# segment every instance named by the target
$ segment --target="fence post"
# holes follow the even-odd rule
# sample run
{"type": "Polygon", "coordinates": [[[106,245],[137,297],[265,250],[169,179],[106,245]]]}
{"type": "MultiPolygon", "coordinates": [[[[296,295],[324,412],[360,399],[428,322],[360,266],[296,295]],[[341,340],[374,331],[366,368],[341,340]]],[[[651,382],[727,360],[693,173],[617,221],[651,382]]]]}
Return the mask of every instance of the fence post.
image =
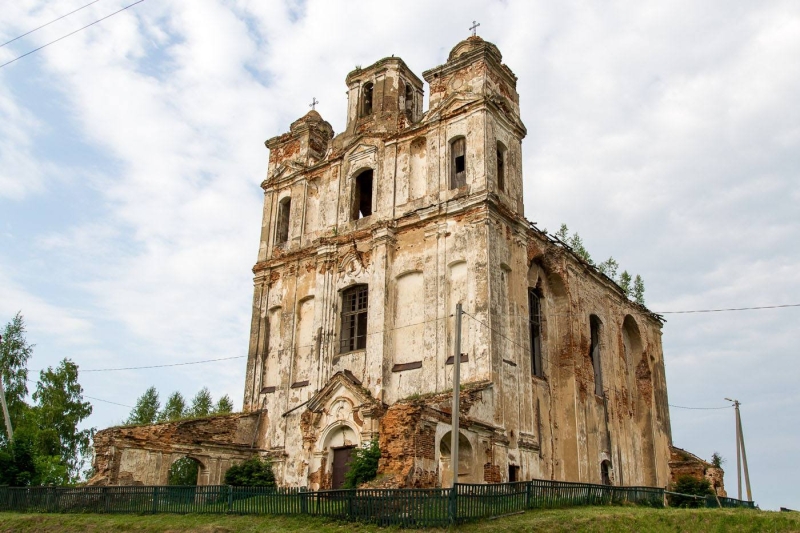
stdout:
{"type": "Polygon", "coordinates": [[[152,515],[153,514],[157,514],[158,510],[158,491],[159,487],[154,485],[153,490],[152,515]]]}
{"type": "Polygon", "coordinates": [[[307,492],[304,487],[299,490],[301,509],[301,513],[305,515],[308,514],[308,501],[307,492]]]}
{"type": "Polygon", "coordinates": [[[108,487],[102,487],[103,501],[103,511],[104,513],[108,513],[108,506],[109,502],[108,493],[108,487]]]}
{"type": "Polygon", "coordinates": [[[531,508],[532,486],[532,481],[528,481],[526,484],[526,509],[530,509],[531,508]]]}
{"type": "Polygon", "coordinates": [[[451,524],[456,524],[458,519],[457,494],[457,487],[454,483],[450,490],[449,499],[449,520],[451,524]]]}
{"type": "Polygon", "coordinates": [[[233,487],[227,484],[226,488],[228,497],[227,500],[228,505],[227,510],[228,514],[232,512],[233,498],[233,487]]]}

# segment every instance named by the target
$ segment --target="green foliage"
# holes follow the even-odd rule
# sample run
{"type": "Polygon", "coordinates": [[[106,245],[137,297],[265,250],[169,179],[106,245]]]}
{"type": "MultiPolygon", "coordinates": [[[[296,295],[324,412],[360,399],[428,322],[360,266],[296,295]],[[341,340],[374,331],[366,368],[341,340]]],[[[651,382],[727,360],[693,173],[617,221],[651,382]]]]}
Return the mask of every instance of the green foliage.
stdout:
{"type": "Polygon", "coordinates": [[[612,257],[608,257],[610,258],[603,262],[597,264],[598,270],[613,280],[616,280],[619,266],[618,262],[612,257]]]}
{"type": "Polygon", "coordinates": [[[712,455],[712,464],[714,467],[721,468],[723,463],[725,462],[725,459],[719,453],[715,451],[712,455]]]}
{"type": "MultiPolygon", "coordinates": [[[[712,496],[715,494],[708,479],[685,475],[678,478],[671,490],[677,493],[689,495],[704,496],[712,496]]],[[[676,495],[670,495],[670,505],[674,507],[702,507],[706,505],[703,500],[699,499],[676,495]]]]}
{"type": "Polygon", "coordinates": [[[378,464],[381,454],[377,439],[373,439],[368,446],[354,449],[351,455],[349,463],[349,470],[345,473],[344,488],[356,488],[363,483],[370,481],[377,476],[378,464]]]}
{"type": "Polygon", "coordinates": [[[213,410],[214,414],[224,414],[231,413],[234,408],[233,403],[229,396],[226,394],[218,400],[218,401],[213,410]]]}
{"type": "Polygon", "coordinates": [[[157,419],[160,422],[179,420],[186,417],[187,415],[186,401],[180,392],[176,391],[169,396],[163,410],[159,412],[157,419]]]}
{"type": "Polygon", "coordinates": [[[270,458],[262,459],[258,457],[254,457],[242,463],[229,468],[224,477],[225,484],[235,486],[260,486],[275,487],[275,479],[272,467],[272,462],[270,458]]]}
{"type": "Polygon", "coordinates": [[[640,275],[637,274],[634,280],[633,289],[633,300],[642,305],[644,305],[644,294],[645,290],[643,281],[640,275]]]}
{"type": "Polygon", "coordinates": [[[558,239],[564,243],[568,243],[569,239],[569,232],[568,228],[566,224],[562,223],[559,230],[555,235],[558,239]]]}
{"type": "Polygon", "coordinates": [[[34,408],[36,422],[40,433],[39,446],[49,448],[44,455],[59,455],[63,464],[67,470],[70,481],[75,482],[79,480],[82,468],[90,454],[90,444],[95,429],[78,430],[78,425],[92,413],[92,404],[83,401],[83,390],[78,381],[78,366],[68,359],[64,359],[55,369],[49,367],[41,372],[33,398],[37,402],[34,408]]]}
{"type": "Polygon", "coordinates": [[[175,486],[196,485],[198,476],[199,465],[197,461],[188,457],[184,457],[175,461],[170,467],[168,477],[168,484],[175,486]]]}
{"type": "Polygon", "coordinates": [[[151,424],[155,422],[160,408],[159,394],[154,386],[150,386],[138,399],[125,424],[151,424]]]}
{"type": "Polygon", "coordinates": [[[585,261],[591,265],[595,265],[588,251],[584,246],[583,242],[581,238],[577,232],[575,232],[570,239],[568,243],[575,253],[585,261]]]}
{"type": "Polygon", "coordinates": [[[203,387],[195,396],[192,400],[188,415],[194,417],[202,417],[210,415],[212,413],[213,403],[212,395],[207,387],[203,387]]]}
{"type": "MultiPolygon", "coordinates": [[[[0,344],[0,375],[3,381],[3,385],[10,418],[14,427],[20,424],[25,415],[28,408],[25,399],[28,393],[27,380],[28,376],[27,363],[32,354],[33,346],[28,344],[25,337],[26,330],[22,313],[18,312],[2,331],[2,340],[0,344]]],[[[0,444],[4,443],[7,438],[3,421],[0,425],[0,444]]]]}
{"type": "Polygon", "coordinates": [[[605,261],[595,265],[579,234],[575,231],[570,238],[567,225],[562,223],[560,229],[555,235],[558,239],[569,246],[575,254],[591,265],[596,266],[598,270],[610,278],[621,287],[626,297],[632,299],[641,305],[645,305],[644,292],[645,294],[645,288],[643,280],[640,275],[636,275],[634,279],[626,270],[617,276],[619,265],[617,261],[611,256],[605,261]]]}
{"type": "Polygon", "coordinates": [[[4,485],[24,487],[35,484],[37,475],[35,461],[33,442],[28,438],[17,436],[12,443],[6,442],[0,449],[0,486],[4,485]]]}
{"type": "Polygon", "coordinates": [[[631,284],[632,280],[631,276],[626,270],[622,272],[617,283],[623,291],[626,297],[630,297],[632,293],[632,288],[631,284]]]}

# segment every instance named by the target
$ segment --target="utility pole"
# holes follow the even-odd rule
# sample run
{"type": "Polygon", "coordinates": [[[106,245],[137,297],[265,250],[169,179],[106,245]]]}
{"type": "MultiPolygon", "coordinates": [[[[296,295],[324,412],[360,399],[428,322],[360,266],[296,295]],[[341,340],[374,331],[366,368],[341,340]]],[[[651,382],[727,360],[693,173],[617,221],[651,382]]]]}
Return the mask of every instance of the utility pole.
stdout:
{"type": "Polygon", "coordinates": [[[453,378],[452,430],[451,433],[451,465],[453,473],[453,477],[452,490],[456,491],[456,484],[458,483],[459,463],[458,459],[459,449],[459,420],[460,398],[460,375],[461,341],[462,303],[456,304],[455,318],[454,353],[453,365],[454,363],[453,378]]]}
{"type": "Polygon", "coordinates": [[[753,501],[752,496],[744,440],[739,406],[740,402],[736,399],[724,398],[728,401],[733,402],[735,410],[736,444],[737,450],[737,473],[738,499],[742,500],[741,466],[744,466],[744,475],[747,494],[747,501],[753,501]]]}
{"type": "MultiPolygon", "coordinates": [[[[0,368],[0,402],[2,405],[2,409],[4,417],[6,429],[8,434],[9,442],[13,442],[13,432],[10,418],[5,398],[5,394],[3,385],[2,370],[0,368]]],[[[2,346],[2,335],[0,335],[0,346],[2,346]]]]}

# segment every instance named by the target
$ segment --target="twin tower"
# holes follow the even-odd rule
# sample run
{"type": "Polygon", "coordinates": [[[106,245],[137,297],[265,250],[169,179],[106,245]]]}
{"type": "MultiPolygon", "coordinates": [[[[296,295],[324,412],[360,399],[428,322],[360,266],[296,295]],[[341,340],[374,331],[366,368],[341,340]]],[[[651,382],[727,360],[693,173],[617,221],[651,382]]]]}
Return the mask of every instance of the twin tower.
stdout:
{"type": "Polygon", "coordinates": [[[626,407],[624,424],[643,435],[617,442],[606,402],[592,399],[619,373],[614,365],[634,368],[649,345],[657,367],[660,354],[660,322],[628,300],[615,284],[549,239],[524,219],[521,141],[527,132],[520,118],[516,79],[496,46],[475,35],[455,45],[444,64],[422,73],[429,87],[429,109],[423,110],[423,82],[397,57],[386,58],[347,74],[348,108],[346,130],[335,137],[330,125],[314,109],[290,125],[290,131],[265,142],[270,151],[258,259],[254,269],[254,298],[244,399],[245,411],[259,411],[258,448],[274,459],[276,475],[282,484],[324,488],[340,487],[351,449],[378,438],[382,449],[381,471],[392,486],[446,486],[455,467],[462,482],[495,482],[539,477],[593,481],[614,477],[614,466],[626,453],[648,458],[646,468],[631,468],[631,475],[659,480],[655,440],[663,453],[668,424],[656,432],[653,417],[634,420],[626,407]],[[449,397],[452,393],[454,310],[459,302],[463,307],[461,370],[464,386],[459,458],[450,458],[449,397]],[[627,315],[633,341],[628,363],[600,352],[600,339],[608,339],[604,349],[623,349],[620,333],[627,315]]]}

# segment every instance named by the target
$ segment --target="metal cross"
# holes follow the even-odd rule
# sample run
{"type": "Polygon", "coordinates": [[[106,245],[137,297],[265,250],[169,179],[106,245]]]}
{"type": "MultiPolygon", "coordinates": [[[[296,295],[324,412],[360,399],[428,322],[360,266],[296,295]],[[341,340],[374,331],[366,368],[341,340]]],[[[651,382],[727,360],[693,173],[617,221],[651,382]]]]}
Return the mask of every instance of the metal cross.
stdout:
{"type": "Polygon", "coordinates": [[[315,110],[316,103],[317,104],[321,102],[317,101],[315,97],[312,97],[312,103],[308,106],[312,108],[312,110],[315,110]]]}
{"type": "Polygon", "coordinates": [[[473,26],[472,26],[469,28],[472,32],[472,36],[476,36],[476,31],[480,24],[473,20],[473,26]]]}

